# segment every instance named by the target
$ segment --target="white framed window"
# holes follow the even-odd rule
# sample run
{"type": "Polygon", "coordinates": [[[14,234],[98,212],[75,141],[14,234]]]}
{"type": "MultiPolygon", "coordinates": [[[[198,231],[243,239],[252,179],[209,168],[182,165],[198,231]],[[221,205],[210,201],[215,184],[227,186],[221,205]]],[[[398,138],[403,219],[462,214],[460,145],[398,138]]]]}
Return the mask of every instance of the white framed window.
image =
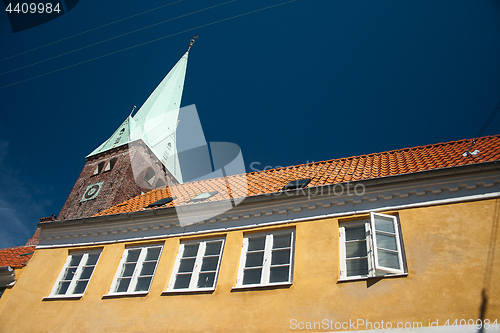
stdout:
{"type": "Polygon", "coordinates": [[[167,290],[167,292],[176,291],[195,291],[214,290],[216,285],[217,278],[224,245],[224,239],[212,239],[191,241],[181,242],[167,290]]]}
{"type": "Polygon", "coordinates": [[[357,221],[347,222],[341,223],[339,232],[340,242],[340,280],[347,280],[389,275],[405,275],[406,273],[404,254],[400,232],[399,223],[397,217],[395,216],[371,212],[369,218],[357,221]]]}
{"type": "Polygon", "coordinates": [[[267,233],[245,235],[243,243],[237,280],[236,284],[236,288],[241,288],[259,286],[269,286],[276,285],[291,284],[293,279],[294,234],[294,230],[286,230],[282,231],[275,231],[267,233]]]}
{"type": "Polygon", "coordinates": [[[126,248],[123,254],[108,295],[127,294],[144,294],[148,292],[153,279],[163,246],[160,243],[155,245],[130,247],[126,248]]]}
{"type": "Polygon", "coordinates": [[[101,253],[101,250],[92,250],[94,251],[76,252],[70,253],[59,275],[55,284],[50,293],[49,298],[70,297],[80,297],[83,295],[90,280],[101,253]]]}

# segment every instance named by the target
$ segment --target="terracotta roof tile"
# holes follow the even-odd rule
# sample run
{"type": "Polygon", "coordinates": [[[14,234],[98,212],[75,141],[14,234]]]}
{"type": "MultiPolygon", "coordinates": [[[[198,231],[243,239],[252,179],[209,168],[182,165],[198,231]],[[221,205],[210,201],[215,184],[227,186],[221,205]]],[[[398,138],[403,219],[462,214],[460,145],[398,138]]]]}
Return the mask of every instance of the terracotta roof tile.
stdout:
{"type": "Polygon", "coordinates": [[[13,267],[21,267],[25,265],[29,261],[32,256],[36,246],[21,246],[19,247],[14,247],[10,248],[0,249],[0,267],[8,266],[13,267]]]}
{"type": "Polygon", "coordinates": [[[290,181],[303,178],[313,179],[308,187],[320,186],[351,181],[356,181],[411,173],[471,164],[475,164],[500,160],[500,135],[479,138],[471,149],[481,151],[475,156],[465,157],[461,155],[471,147],[472,140],[462,140],[401,149],[385,152],[330,160],[274,169],[227,177],[226,181],[222,178],[210,179],[176,185],[171,188],[154,190],[133,198],[123,203],[106,210],[96,215],[108,215],[142,210],[150,204],[163,198],[170,197],[174,194],[176,200],[161,207],[170,207],[181,204],[197,204],[190,201],[192,197],[204,192],[219,191],[219,193],[207,200],[214,201],[229,198],[229,193],[235,198],[254,196],[278,192],[290,181]],[[247,193],[242,192],[242,186],[232,186],[236,184],[243,185],[247,182],[247,193]],[[229,191],[227,184],[232,184],[229,191]]]}

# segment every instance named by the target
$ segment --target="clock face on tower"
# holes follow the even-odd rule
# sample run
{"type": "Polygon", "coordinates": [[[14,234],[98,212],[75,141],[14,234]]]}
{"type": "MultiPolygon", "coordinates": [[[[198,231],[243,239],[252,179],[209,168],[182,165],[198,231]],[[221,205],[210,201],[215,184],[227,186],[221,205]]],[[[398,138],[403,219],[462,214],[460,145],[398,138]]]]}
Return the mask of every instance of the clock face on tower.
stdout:
{"type": "Polygon", "coordinates": [[[104,182],[102,181],[103,182],[96,183],[88,186],[82,197],[81,202],[91,200],[96,198],[104,182]]]}

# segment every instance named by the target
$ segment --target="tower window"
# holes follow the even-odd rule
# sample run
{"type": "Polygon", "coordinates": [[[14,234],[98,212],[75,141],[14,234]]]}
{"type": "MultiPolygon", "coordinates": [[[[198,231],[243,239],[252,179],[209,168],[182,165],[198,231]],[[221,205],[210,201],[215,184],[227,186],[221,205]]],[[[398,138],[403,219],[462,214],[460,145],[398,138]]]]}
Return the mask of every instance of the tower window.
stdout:
{"type": "Polygon", "coordinates": [[[144,179],[149,185],[152,185],[154,182],[155,178],[155,174],[154,170],[150,167],[146,171],[144,179]]]}
{"type": "Polygon", "coordinates": [[[96,175],[100,173],[104,168],[105,164],[105,162],[102,162],[98,163],[98,164],[94,172],[94,175],[96,175]]]}
{"type": "Polygon", "coordinates": [[[108,171],[112,170],[115,164],[116,164],[117,158],[113,158],[113,160],[112,158],[108,164],[107,163],[105,170],[103,171],[108,171]]]}

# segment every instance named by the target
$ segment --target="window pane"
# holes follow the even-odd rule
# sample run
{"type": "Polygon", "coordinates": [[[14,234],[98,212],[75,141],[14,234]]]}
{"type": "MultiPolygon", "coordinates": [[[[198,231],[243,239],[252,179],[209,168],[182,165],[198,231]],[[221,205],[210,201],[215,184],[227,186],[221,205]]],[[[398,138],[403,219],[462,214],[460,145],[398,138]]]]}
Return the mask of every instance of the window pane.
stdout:
{"type": "Polygon", "coordinates": [[[358,259],[354,259],[348,260],[346,261],[347,271],[347,276],[356,276],[361,275],[363,276],[368,274],[368,265],[367,258],[362,258],[358,259]]]}
{"type": "Polygon", "coordinates": [[[377,248],[382,248],[397,251],[396,239],[396,235],[392,236],[378,233],[376,234],[377,240],[376,238],[377,244],[377,248]]]}
{"type": "Polygon", "coordinates": [[[136,250],[129,250],[128,253],[127,257],[126,262],[137,262],[139,256],[141,251],[142,250],[138,249],[136,250]]]}
{"type": "Polygon", "coordinates": [[[118,282],[117,289],[116,287],[116,292],[126,292],[130,283],[131,279],[129,278],[123,278],[125,279],[120,279],[118,282]]]}
{"type": "Polygon", "coordinates": [[[384,231],[388,232],[395,233],[393,219],[385,217],[377,216],[375,216],[374,219],[375,223],[375,227],[377,231],[384,231]]]}
{"type": "Polygon", "coordinates": [[[73,294],[83,294],[88,283],[88,280],[83,280],[85,281],[78,281],[73,292],[73,294]]]}
{"type": "Polygon", "coordinates": [[[205,257],[202,264],[201,271],[213,271],[217,269],[217,268],[219,257],[205,257]]]}
{"type": "Polygon", "coordinates": [[[216,255],[220,254],[222,243],[222,241],[217,241],[219,242],[207,242],[206,244],[206,248],[205,255],[216,255]]]}
{"type": "Polygon", "coordinates": [[[72,256],[69,266],[78,266],[78,265],[80,262],[82,258],[83,254],[78,254],[80,255],[72,255],[72,256]]]}
{"type": "Polygon", "coordinates": [[[282,250],[273,250],[272,252],[272,256],[271,265],[284,264],[289,264],[290,262],[290,249],[284,249],[282,250]]]}
{"type": "Polygon", "coordinates": [[[215,276],[215,272],[211,272],[213,273],[201,273],[199,276],[198,283],[198,287],[200,288],[204,288],[213,287],[215,276]]]}
{"type": "Polygon", "coordinates": [[[75,272],[76,272],[76,267],[69,267],[71,268],[67,268],[63,278],[63,280],[72,280],[73,277],[75,272]]]}
{"type": "Polygon", "coordinates": [[[247,253],[247,255],[245,267],[249,267],[262,266],[263,264],[264,251],[261,252],[247,253]]]}
{"type": "Polygon", "coordinates": [[[284,234],[274,235],[273,240],[273,249],[279,248],[290,247],[291,245],[291,233],[286,233],[288,234],[284,234]]]}
{"type": "Polygon", "coordinates": [[[80,275],[79,279],[90,279],[91,274],[92,274],[94,267],[95,266],[90,266],[92,267],[85,267],[82,271],[81,275],[80,275]]]}
{"type": "Polygon", "coordinates": [[[174,289],[184,289],[189,287],[190,280],[191,278],[191,274],[184,274],[180,275],[177,275],[176,280],[174,285],[174,289]]]}
{"type": "Polygon", "coordinates": [[[264,250],[265,242],[265,236],[261,236],[259,237],[255,237],[249,238],[248,251],[264,250]]]}
{"type": "Polygon", "coordinates": [[[346,256],[347,258],[358,257],[363,257],[367,256],[367,253],[366,240],[362,239],[364,240],[359,241],[355,241],[347,242],[346,245],[346,256]]]}
{"type": "Polygon", "coordinates": [[[125,264],[122,272],[121,277],[131,277],[135,268],[136,264],[137,263],[134,263],[130,264],[125,264]]]}
{"type": "Polygon", "coordinates": [[[154,248],[149,248],[147,253],[145,261],[148,261],[157,260],[159,256],[161,248],[160,247],[156,247],[154,248]]]}
{"type": "Polygon", "coordinates": [[[140,273],[140,276],[151,275],[153,275],[156,265],[156,262],[151,262],[147,263],[144,263],[140,273]]]}
{"type": "Polygon", "coordinates": [[[244,273],[243,282],[244,285],[251,284],[260,284],[262,268],[259,268],[255,269],[245,269],[244,273]]]}
{"type": "Polygon", "coordinates": [[[61,282],[57,291],[57,294],[60,295],[64,295],[66,292],[69,286],[70,282],[61,282]]]}
{"type": "Polygon", "coordinates": [[[141,277],[137,279],[137,283],[136,286],[135,291],[148,291],[152,279],[151,275],[150,277],[141,277]]]}
{"type": "Polygon", "coordinates": [[[99,254],[89,254],[88,259],[86,265],[91,266],[91,265],[95,265],[96,264],[99,257],[99,254]]]}
{"type": "Polygon", "coordinates": [[[365,239],[366,237],[366,233],[364,224],[360,226],[356,227],[346,227],[345,230],[345,235],[346,241],[355,240],[365,239]]]}
{"type": "Polygon", "coordinates": [[[272,267],[271,266],[270,275],[270,282],[285,282],[289,280],[289,267],[287,264],[286,266],[272,267]]]}
{"type": "Polygon", "coordinates": [[[184,259],[186,257],[195,257],[197,254],[199,243],[195,243],[197,244],[193,244],[185,245],[183,255],[184,259]]]}
{"type": "Polygon", "coordinates": [[[195,258],[190,258],[192,259],[181,259],[180,267],[179,268],[179,272],[192,272],[193,270],[194,265],[195,261],[195,258]]]}
{"type": "Polygon", "coordinates": [[[380,266],[392,268],[396,269],[400,269],[401,268],[399,264],[398,255],[397,253],[390,252],[379,249],[378,252],[378,262],[380,266]]]}

